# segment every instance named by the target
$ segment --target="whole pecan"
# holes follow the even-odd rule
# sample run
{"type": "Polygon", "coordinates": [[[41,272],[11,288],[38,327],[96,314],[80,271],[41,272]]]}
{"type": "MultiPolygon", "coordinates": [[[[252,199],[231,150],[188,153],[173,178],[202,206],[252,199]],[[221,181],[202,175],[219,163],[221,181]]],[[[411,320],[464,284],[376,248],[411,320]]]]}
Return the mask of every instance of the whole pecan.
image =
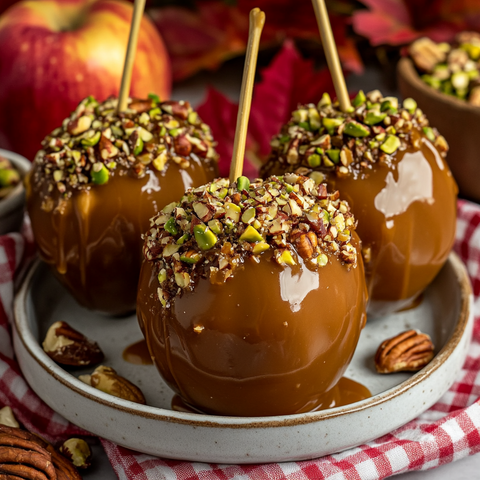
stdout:
{"type": "Polygon", "coordinates": [[[57,452],[54,447],[40,437],[32,433],[17,428],[0,425],[0,479],[52,480],[82,480],[73,464],[57,452]]]}
{"type": "Polygon", "coordinates": [[[382,342],[377,351],[375,357],[375,365],[378,373],[389,373],[403,371],[418,371],[429,363],[434,358],[434,345],[428,335],[415,330],[408,330],[382,342]]]}

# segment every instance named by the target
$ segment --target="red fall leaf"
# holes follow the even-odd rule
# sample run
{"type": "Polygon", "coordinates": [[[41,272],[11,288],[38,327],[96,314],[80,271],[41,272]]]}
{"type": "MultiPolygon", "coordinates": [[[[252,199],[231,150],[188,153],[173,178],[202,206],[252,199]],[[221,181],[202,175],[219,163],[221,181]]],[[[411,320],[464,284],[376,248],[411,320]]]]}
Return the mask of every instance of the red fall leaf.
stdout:
{"type": "MultiPolygon", "coordinates": [[[[261,81],[255,86],[249,123],[244,169],[244,174],[252,178],[258,174],[258,167],[269,155],[271,138],[280,131],[282,125],[290,119],[291,112],[301,103],[317,102],[325,91],[332,95],[334,91],[330,74],[327,69],[315,72],[312,62],[302,58],[294,46],[292,41],[286,41],[280,51],[273,60],[270,65],[261,72],[261,81]]],[[[220,156],[220,174],[228,177],[233,147],[238,106],[216,90],[210,89],[204,102],[198,107],[198,111],[204,122],[210,125],[214,137],[218,143],[217,150],[220,156]]]]}

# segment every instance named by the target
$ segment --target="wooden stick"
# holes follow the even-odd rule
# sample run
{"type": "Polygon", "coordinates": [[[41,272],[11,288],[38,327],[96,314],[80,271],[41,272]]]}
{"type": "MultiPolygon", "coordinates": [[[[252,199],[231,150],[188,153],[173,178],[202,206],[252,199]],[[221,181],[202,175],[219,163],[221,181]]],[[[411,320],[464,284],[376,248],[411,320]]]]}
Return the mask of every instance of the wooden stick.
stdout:
{"type": "Polygon", "coordinates": [[[230,173],[230,181],[233,182],[242,175],[246,140],[251,104],[253,89],[260,39],[265,21],[265,13],[258,8],[251,9],[249,17],[249,33],[246,56],[243,74],[236,128],[230,173]]]}
{"type": "Polygon", "coordinates": [[[335,91],[340,105],[340,109],[345,112],[351,108],[351,105],[345,81],[341,67],[335,42],[333,36],[327,10],[325,4],[325,0],[312,0],[313,5],[327,61],[334,85],[335,91]]]}
{"type": "Polygon", "coordinates": [[[145,6],[146,0],[134,0],[134,6],[131,27],[128,41],[120,90],[117,109],[118,113],[124,111],[127,107],[127,101],[130,91],[132,73],[136,50],[137,46],[138,34],[145,6]]]}

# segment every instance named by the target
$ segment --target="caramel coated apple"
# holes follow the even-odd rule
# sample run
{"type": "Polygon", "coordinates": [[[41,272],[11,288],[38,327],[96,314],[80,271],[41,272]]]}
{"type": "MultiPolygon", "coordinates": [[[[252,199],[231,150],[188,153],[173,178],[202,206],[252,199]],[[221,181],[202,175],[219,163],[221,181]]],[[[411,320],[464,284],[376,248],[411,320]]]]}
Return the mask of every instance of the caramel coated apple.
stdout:
{"type": "Polygon", "coordinates": [[[366,289],[361,255],[356,256],[359,242],[354,229],[355,221],[346,204],[306,177],[290,175],[282,179],[275,177],[239,189],[225,180],[218,180],[200,189],[190,189],[181,201],[152,219],[152,227],[146,237],[144,252],[146,259],[141,270],[137,303],[138,318],[151,355],[161,375],[185,403],[200,411],[212,414],[243,416],[260,416],[292,414],[339,405],[337,385],[352,357],[366,318],[366,289]]]}
{"type": "Polygon", "coordinates": [[[202,184],[214,177],[217,169],[213,142],[208,128],[186,102],[159,102],[154,98],[143,100],[130,100],[128,111],[119,115],[115,114],[116,99],[110,99],[101,104],[90,98],[84,100],[65,123],[45,139],[27,182],[27,206],[40,255],[79,303],[88,308],[113,315],[126,314],[135,308],[136,291],[141,263],[141,234],[148,229],[149,218],[160,211],[162,207],[176,199],[189,187],[202,184]]]}
{"type": "Polygon", "coordinates": [[[262,170],[263,176],[294,171],[308,174],[320,181],[325,181],[331,189],[339,189],[341,197],[347,200],[358,222],[357,232],[361,238],[370,299],[368,313],[374,315],[383,315],[409,306],[431,282],[444,264],[453,245],[455,236],[457,187],[445,159],[448,147],[444,138],[428,125],[428,121],[412,99],[406,99],[402,108],[394,97],[381,97],[380,91],[373,91],[365,97],[361,91],[354,101],[355,110],[348,114],[343,113],[324,96],[318,106],[310,105],[299,107],[280,135],[272,140],[272,155],[262,170]]]}

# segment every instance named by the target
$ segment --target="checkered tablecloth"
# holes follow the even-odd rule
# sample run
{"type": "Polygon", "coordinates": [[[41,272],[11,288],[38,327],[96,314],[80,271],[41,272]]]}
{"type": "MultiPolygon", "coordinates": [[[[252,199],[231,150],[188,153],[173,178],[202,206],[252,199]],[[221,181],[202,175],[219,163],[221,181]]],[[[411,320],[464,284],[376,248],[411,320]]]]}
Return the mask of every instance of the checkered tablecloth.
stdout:
{"type": "MultiPolygon", "coordinates": [[[[393,432],[367,444],[333,455],[309,461],[253,465],[229,465],[207,464],[167,460],[133,452],[105,440],[102,443],[115,471],[120,479],[139,480],[167,479],[236,480],[272,479],[307,480],[375,480],[411,470],[427,470],[465,457],[480,451],[480,224],[480,206],[464,201],[458,201],[457,239],[455,249],[466,265],[473,285],[475,322],[472,341],[465,364],[458,379],[447,393],[432,407],[413,421],[393,432]]],[[[18,418],[26,428],[41,434],[49,440],[54,442],[82,432],[48,407],[35,395],[23,378],[13,353],[11,337],[11,324],[14,280],[31,254],[31,242],[27,227],[23,234],[12,234],[0,237],[0,406],[10,405],[18,418]]]]}

